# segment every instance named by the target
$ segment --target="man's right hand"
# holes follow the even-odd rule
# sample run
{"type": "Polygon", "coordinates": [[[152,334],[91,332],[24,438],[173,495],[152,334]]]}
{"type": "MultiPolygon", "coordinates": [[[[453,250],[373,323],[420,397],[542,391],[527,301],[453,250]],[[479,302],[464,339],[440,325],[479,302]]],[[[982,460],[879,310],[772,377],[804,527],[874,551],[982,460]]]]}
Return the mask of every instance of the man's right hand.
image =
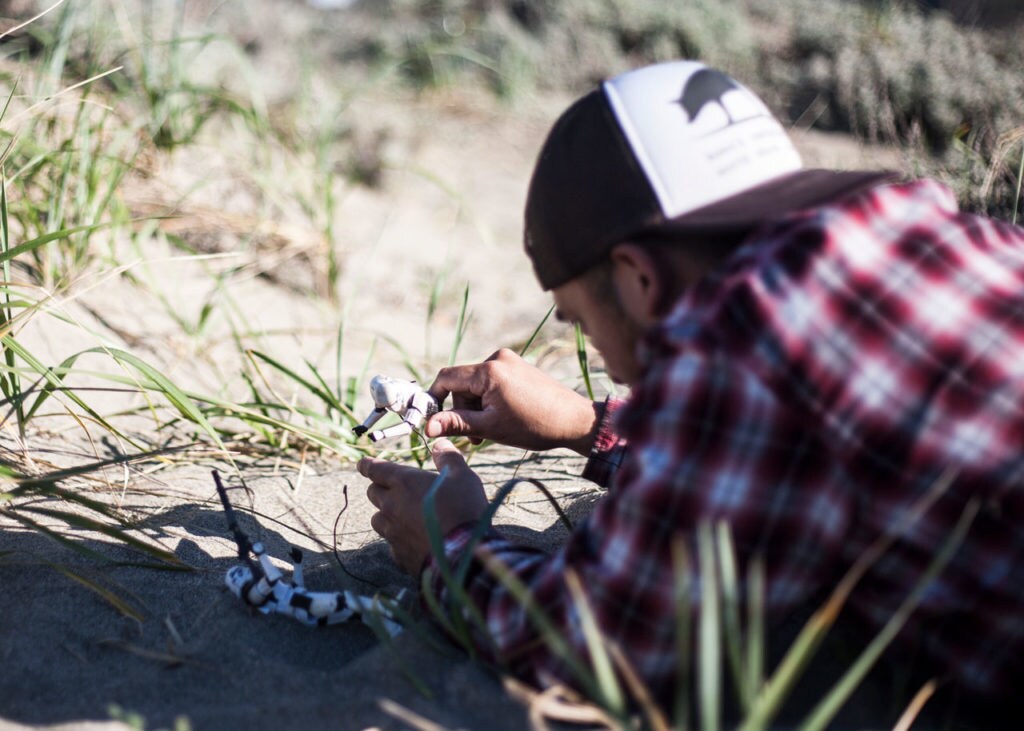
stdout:
{"type": "Polygon", "coordinates": [[[426,424],[426,436],[468,436],[476,443],[485,439],[516,447],[539,451],[565,446],[586,456],[596,439],[602,407],[551,378],[509,350],[503,348],[482,363],[443,368],[428,391],[442,404],[452,394],[453,408],[434,414],[426,424]]]}

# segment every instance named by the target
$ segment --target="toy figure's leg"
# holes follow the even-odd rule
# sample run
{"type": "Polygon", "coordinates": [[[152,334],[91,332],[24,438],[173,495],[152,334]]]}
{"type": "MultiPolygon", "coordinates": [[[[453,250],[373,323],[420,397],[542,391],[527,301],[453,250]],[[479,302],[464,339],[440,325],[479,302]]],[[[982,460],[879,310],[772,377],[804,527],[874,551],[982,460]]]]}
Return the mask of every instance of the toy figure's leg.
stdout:
{"type": "Polygon", "coordinates": [[[375,431],[370,433],[369,437],[371,441],[375,442],[390,438],[408,435],[413,431],[413,425],[407,422],[403,421],[390,427],[380,430],[375,431]]]}
{"type": "Polygon", "coordinates": [[[404,422],[409,424],[413,430],[419,429],[422,426],[426,419],[426,414],[421,410],[411,406],[406,412],[403,419],[404,422]]]}
{"type": "Polygon", "coordinates": [[[374,410],[361,425],[357,426],[353,429],[354,434],[358,437],[363,435],[387,413],[387,409],[384,407],[379,407],[374,409],[374,410]]]}
{"type": "Polygon", "coordinates": [[[338,611],[329,614],[318,619],[318,624],[322,625],[330,625],[339,624],[348,620],[355,615],[353,611],[347,607],[343,607],[338,611]]]}
{"type": "MultiPolygon", "coordinates": [[[[346,617],[341,617],[347,608],[344,599],[344,595],[340,593],[322,592],[305,592],[305,607],[311,617],[321,624],[342,622],[346,617]],[[328,622],[327,618],[334,618],[328,622]]],[[[353,613],[348,610],[348,617],[353,613]]]]}
{"type": "MultiPolygon", "coordinates": [[[[376,625],[382,627],[390,636],[394,637],[402,631],[402,625],[395,620],[391,611],[378,598],[354,594],[347,590],[344,594],[345,604],[352,610],[361,615],[363,622],[372,627],[376,625]]],[[[396,597],[395,602],[401,599],[404,590],[396,597]]]]}
{"type": "Polygon", "coordinates": [[[289,585],[283,581],[275,585],[274,598],[267,605],[269,609],[275,612],[292,618],[307,625],[312,626],[316,624],[316,619],[310,616],[308,610],[308,603],[305,599],[305,593],[302,589],[289,585]]]}

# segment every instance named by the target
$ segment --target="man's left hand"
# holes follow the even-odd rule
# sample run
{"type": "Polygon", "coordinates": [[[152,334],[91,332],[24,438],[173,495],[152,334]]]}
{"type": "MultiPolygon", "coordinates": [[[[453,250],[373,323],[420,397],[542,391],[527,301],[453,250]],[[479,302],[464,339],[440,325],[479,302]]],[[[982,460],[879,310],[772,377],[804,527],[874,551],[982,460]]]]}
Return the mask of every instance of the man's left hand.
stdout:
{"type": "MultiPolygon", "coordinates": [[[[423,513],[423,500],[437,477],[436,473],[369,457],[360,460],[357,466],[358,472],[372,481],[366,495],[377,511],[371,518],[371,526],[389,545],[399,567],[415,577],[431,551],[423,513]]],[[[476,520],[486,511],[488,503],[480,478],[469,468],[461,454],[448,439],[439,439],[432,445],[432,457],[438,472],[447,467],[448,475],[437,491],[435,506],[442,535],[464,523],[476,520]]]]}

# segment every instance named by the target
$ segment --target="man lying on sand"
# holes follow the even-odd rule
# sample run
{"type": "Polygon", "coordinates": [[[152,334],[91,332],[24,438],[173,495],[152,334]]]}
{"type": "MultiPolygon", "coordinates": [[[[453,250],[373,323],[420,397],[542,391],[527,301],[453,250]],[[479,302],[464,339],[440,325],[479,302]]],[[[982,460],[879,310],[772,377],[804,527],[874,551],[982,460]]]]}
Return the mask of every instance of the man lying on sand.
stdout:
{"type": "MultiPolygon", "coordinates": [[[[516,544],[491,528],[475,548],[466,544],[488,504],[480,481],[448,440],[434,442],[434,464],[449,471],[435,499],[447,560],[455,565],[467,549],[498,559],[522,581],[568,642],[585,657],[586,644],[565,577],[570,570],[580,578],[603,635],[615,643],[664,708],[677,691],[675,544],[681,540],[694,558],[699,524],[723,521],[730,527],[741,568],[763,560],[769,627],[817,606],[851,565],[886,531],[904,531],[859,583],[842,615],[845,624],[869,639],[886,623],[961,521],[973,520],[962,546],[929,587],[893,649],[905,677],[940,680],[939,696],[996,707],[1024,673],[1024,366],[1024,229],[958,211],[952,192],[935,181],[895,182],[888,173],[805,170],[782,127],[757,97],[730,77],[695,62],[674,62],[638,69],[607,81],[572,105],[554,125],[536,163],[525,211],[525,245],[541,287],[552,292],[559,319],[580,324],[616,381],[630,386],[629,398],[593,404],[503,349],[483,363],[442,369],[429,391],[442,402],[451,394],[454,406],[429,418],[428,437],[463,435],[533,450],[568,447],[590,457],[583,475],[609,491],[554,556],[516,544]]],[[[371,521],[405,571],[419,574],[444,607],[453,605],[427,541],[421,500],[437,474],[371,458],[359,462],[377,512],[371,521]]],[[[480,561],[473,561],[464,585],[489,627],[476,638],[482,653],[535,684],[571,678],[519,604],[480,561]]],[[[691,612],[700,608],[699,562],[689,561],[691,612]]]]}

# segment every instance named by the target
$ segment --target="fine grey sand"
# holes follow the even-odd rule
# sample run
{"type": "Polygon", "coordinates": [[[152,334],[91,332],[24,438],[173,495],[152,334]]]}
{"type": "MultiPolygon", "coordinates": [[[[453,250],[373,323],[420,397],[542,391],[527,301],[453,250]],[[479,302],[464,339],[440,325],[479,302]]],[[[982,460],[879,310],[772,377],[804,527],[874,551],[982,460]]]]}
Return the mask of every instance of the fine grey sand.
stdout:
{"type": "MultiPolygon", "coordinates": [[[[237,561],[207,464],[177,467],[149,475],[131,473],[123,506],[148,516],[140,532],[170,550],[193,570],[181,572],[96,564],[37,534],[0,523],[0,551],[13,551],[0,567],[4,590],[0,596],[4,625],[1,655],[7,672],[0,700],[4,727],[101,724],[120,726],[111,716],[139,714],[149,728],[170,728],[178,717],[187,718],[193,728],[409,728],[409,719],[419,717],[450,728],[524,728],[525,708],[505,694],[498,678],[453,648],[426,623],[416,601],[406,603],[418,621],[385,645],[360,621],[313,629],[285,617],[260,615],[232,596],[224,585],[224,572],[237,561]],[[133,617],[71,579],[52,564],[80,573],[122,597],[133,617]]],[[[250,493],[231,489],[245,531],[264,542],[270,555],[285,558],[290,542],[304,549],[307,584],[313,590],[395,594],[404,587],[414,593],[413,581],[397,571],[384,544],[367,527],[372,508],[365,499],[364,480],[348,467],[302,478],[257,468],[245,471],[250,493]],[[338,555],[347,572],[340,569],[330,549],[343,486],[348,485],[349,506],[338,522],[338,555]]],[[[573,477],[579,460],[537,457],[519,466],[522,454],[493,448],[473,460],[490,487],[500,484],[519,467],[520,474],[541,477],[572,514],[579,515],[594,499],[595,491],[573,477]]],[[[552,547],[566,534],[541,492],[525,483],[515,489],[495,520],[524,541],[552,547]]],[[[128,561],[140,558],[99,539],[78,536],[76,542],[128,561]]]]}

